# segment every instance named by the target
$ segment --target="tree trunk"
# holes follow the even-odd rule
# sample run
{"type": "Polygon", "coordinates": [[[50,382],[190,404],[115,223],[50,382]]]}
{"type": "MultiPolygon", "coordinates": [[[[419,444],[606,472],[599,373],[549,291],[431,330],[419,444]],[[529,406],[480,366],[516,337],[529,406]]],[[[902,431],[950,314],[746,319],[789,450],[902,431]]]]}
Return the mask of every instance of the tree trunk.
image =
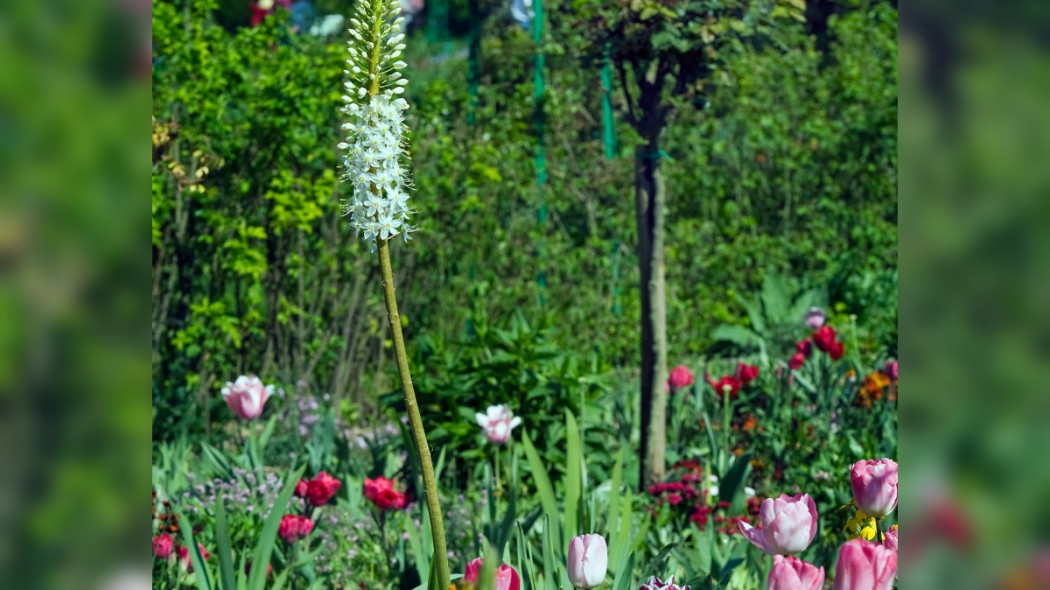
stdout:
{"type": "Polygon", "coordinates": [[[665,192],[660,166],[658,134],[636,149],[635,177],[638,242],[637,248],[641,282],[641,423],[640,473],[639,486],[643,489],[650,484],[662,478],[665,470],[666,418],[667,393],[664,387],[667,377],[667,353],[664,252],[664,226],[665,192]]]}

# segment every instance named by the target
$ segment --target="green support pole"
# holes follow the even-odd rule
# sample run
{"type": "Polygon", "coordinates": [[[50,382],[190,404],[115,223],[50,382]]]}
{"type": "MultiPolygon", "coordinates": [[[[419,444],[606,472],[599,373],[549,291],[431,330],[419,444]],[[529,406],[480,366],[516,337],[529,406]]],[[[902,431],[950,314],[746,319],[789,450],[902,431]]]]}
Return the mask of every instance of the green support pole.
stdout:
{"type": "Polygon", "coordinates": [[[479,102],[480,54],[481,54],[480,27],[478,11],[478,0],[469,0],[468,6],[469,10],[469,42],[468,65],[468,101],[469,105],[467,117],[468,126],[474,127],[475,117],[479,102]]]}
{"type": "Polygon", "coordinates": [[[449,37],[448,34],[448,0],[431,0],[428,3],[428,18],[427,37],[429,42],[447,42],[449,37]]]}
{"type": "MultiPolygon", "coordinates": [[[[535,105],[534,114],[537,142],[535,160],[537,179],[541,202],[537,215],[538,226],[542,227],[547,217],[547,208],[545,186],[547,178],[544,135],[545,127],[545,114],[543,106],[543,98],[545,90],[544,70],[545,66],[545,58],[542,47],[544,19],[543,0],[534,0],[533,5],[532,31],[536,46],[534,76],[534,90],[535,105]]],[[[542,268],[544,261],[542,249],[537,252],[541,267],[537,277],[537,283],[540,288],[539,302],[542,307],[544,303],[544,293],[546,286],[546,276],[542,268]]]]}
{"type": "Polygon", "coordinates": [[[606,156],[609,160],[615,158],[616,150],[615,124],[613,114],[612,99],[613,81],[611,67],[608,56],[606,56],[601,71],[601,77],[603,89],[602,103],[603,111],[603,138],[606,156]]]}

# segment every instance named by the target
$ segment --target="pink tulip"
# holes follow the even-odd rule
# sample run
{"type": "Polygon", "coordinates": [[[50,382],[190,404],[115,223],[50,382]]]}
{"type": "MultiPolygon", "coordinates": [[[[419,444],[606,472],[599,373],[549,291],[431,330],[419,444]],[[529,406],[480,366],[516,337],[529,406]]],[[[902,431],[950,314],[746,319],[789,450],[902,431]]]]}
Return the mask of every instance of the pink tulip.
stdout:
{"type": "Polygon", "coordinates": [[[805,324],[814,330],[821,328],[824,324],[826,320],[826,315],[823,309],[816,307],[812,307],[805,314],[804,318],[805,324]]]}
{"type": "Polygon", "coordinates": [[[885,539],[883,542],[884,545],[894,551],[898,551],[898,528],[896,525],[885,533],[885,539]]]}
{"type": "Polygon", "coordinates": [[[847,542],[840,548],[833,588],[835,590],[888,590],[892,588],[897,569],[897,553],[893,550],[873,542],[858,538],[847,542]]]}
{"type": "Polygon", "coordinates": [[[496,571],[495,586],[495,590],[520,590],[520,578],[517,572],[512,566],[506,564],[502,564],[496,571]]]}
{"type": "Polygon", "coordinates": [[[816,533],[818,516],[814,500],[805,493],[791,497],[781,493],[779,498],[767,498],[761,504],[759,514],[761,521],[761,530],[741,520],[738,524],[741,533],[756,546],[768,554],[776,554],[787,555],[801,552],[811,543],[816,533]]]}
{"type": "Polygon", "coordinates": [[[274,389],[273,385],[264,386],[259,378],[253,375],[247,376],[242,375],[233,383],[227,382],[221,391],[224,399],[231,409],[240,417],[244,419],[255,419],[262,413],[265,402],[273,393],[274,389]]]}
{"type": "Polygon", "coordinates": [[[885,458],[877,461],[873,460],[858,461],[851,468],[851,484],[856,504],[860,510],[872,517],[882,517],[894,510],[898,500],[898,464],[891,459],[885,458]]]}
{"type": "MultiPolygon", "coordinates": [[[[517,572],[513,567],[506,564],[502,564],[495,572],[495,590],[520,590],[520,578],[517,572]]],[[[476,585],[480,576],[481,571],[483,564],[483,559],[479,557],[473,560],[467,564],[463,578],[464,582],[469,585],[476,585]]]]}
{"type": "Polygon", "coordinates": [[[501,444],[505,443],[509,440],[512,429],[521,423],[521,418],[513,416],[507,405],[498,405],[488,406],[486,414],[476,413],[476,421],[490,441],[496,444],[501,444]]]}
{"type": "Polygon", "coordinates": [[[679,365],[670,371],[668,382],[671,389],[679,389],[694,384],[694,375],[685,365],[679,365]]]}
{"type": "Polygon", "coordinates": [[[605,580],[608,564],[608,552],[605,538],[598,534],[588,534],[574,537],[569,546],[567,565],[569,581],[576,588],[588,589],[597,587],[605,580]]]}
{"type": "Polygon", "coordinates": [[[776,554],[773,567],[769,574],[767,590],[821,590],[824,581],[825,572],[823,567],[819,568],[793,556],[784,557],[776,554]]]}
{"type": "Polygon", "coordinates": [[[173,548],[173,538],[168,533],[163,533],[153,538],[152,543],[152,550],[154,555],[158,558],[164,559],[171,555],[173,548]]]}
{"type": "Polygon", "coordinates": [[[482,557],[478,557],[469,562],[466,567],[463,578],[464,581],[471,584],[476,584],[479,578],[483,561],[482,557]]]}

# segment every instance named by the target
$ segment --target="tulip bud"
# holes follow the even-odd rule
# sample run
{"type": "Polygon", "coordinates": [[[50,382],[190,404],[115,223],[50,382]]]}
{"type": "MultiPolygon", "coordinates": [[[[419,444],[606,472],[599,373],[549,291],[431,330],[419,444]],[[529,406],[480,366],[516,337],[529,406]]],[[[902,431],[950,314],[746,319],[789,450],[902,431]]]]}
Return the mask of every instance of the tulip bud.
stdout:
{"type": "Polygon", "coordinates": [[[567,567],[570,582],[575,588],[588,589],[598,587],[604,580],[606,575],[608,563],[608,553],[606,541],[600,534],[588,534],[573,538],[569,547],[567,567]]]}
{"type": "Polygon", "coordinates": [[[769,574],[767,590],[821,590],[824,581],[825,572],[823,567],[819,568],[793,556],[784,557],[776,554],[773,567],[769,574]]]}
{"type": "Polygon", "coordinates": [[[885,533],[885,537],[883,544],[888,548],[894,551],[898,551],[899,542],[898,535],[898,525],[894,525],[885,533]]]}
{"type": "Polygon", "coordinates": [[[898,466],[896,462],[887,458],[876,461],[872,460],[860,461],[851,466],[851,485],[857,507],[869,516],[876,517],[882,517],[892,512],[896,508],[898,497],[898,466]]]}
{"type": "Polygon", "coordinates": [[[876,543],[862,539],[854,539],[841,546],[837,562],[833,590],[888,590],[892,588],[897,569],[897,552],[876,543]]]}

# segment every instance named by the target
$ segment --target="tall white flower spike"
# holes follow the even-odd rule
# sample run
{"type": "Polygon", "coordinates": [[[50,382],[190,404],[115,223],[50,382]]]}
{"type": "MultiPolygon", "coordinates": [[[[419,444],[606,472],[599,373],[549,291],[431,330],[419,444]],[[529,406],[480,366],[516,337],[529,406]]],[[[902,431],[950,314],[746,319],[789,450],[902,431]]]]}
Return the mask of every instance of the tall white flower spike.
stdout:
{"type": "Polygon", "coordinates": [[[342,180],[353,185],[353,196],[344,201],[344,215],[349,217],[351,228],[375,250],[377,238],[385,240],[400,235],[407,241],[414,228],[409,223],[408,191],[411,186],[407,171],[401,165],[408,160],[404,136],[406,130],[403,114],[408,108],[407,102],[399,96],[407,82],[400,71],[407,65],[398,59],[405,47],[400,29],[400,0],[362,0],[356,4],[355,15],[350,21],[348,51],[343,112],[349,119],[342,127],[348,134],[338,147],[344,151],[342,180]]]}

